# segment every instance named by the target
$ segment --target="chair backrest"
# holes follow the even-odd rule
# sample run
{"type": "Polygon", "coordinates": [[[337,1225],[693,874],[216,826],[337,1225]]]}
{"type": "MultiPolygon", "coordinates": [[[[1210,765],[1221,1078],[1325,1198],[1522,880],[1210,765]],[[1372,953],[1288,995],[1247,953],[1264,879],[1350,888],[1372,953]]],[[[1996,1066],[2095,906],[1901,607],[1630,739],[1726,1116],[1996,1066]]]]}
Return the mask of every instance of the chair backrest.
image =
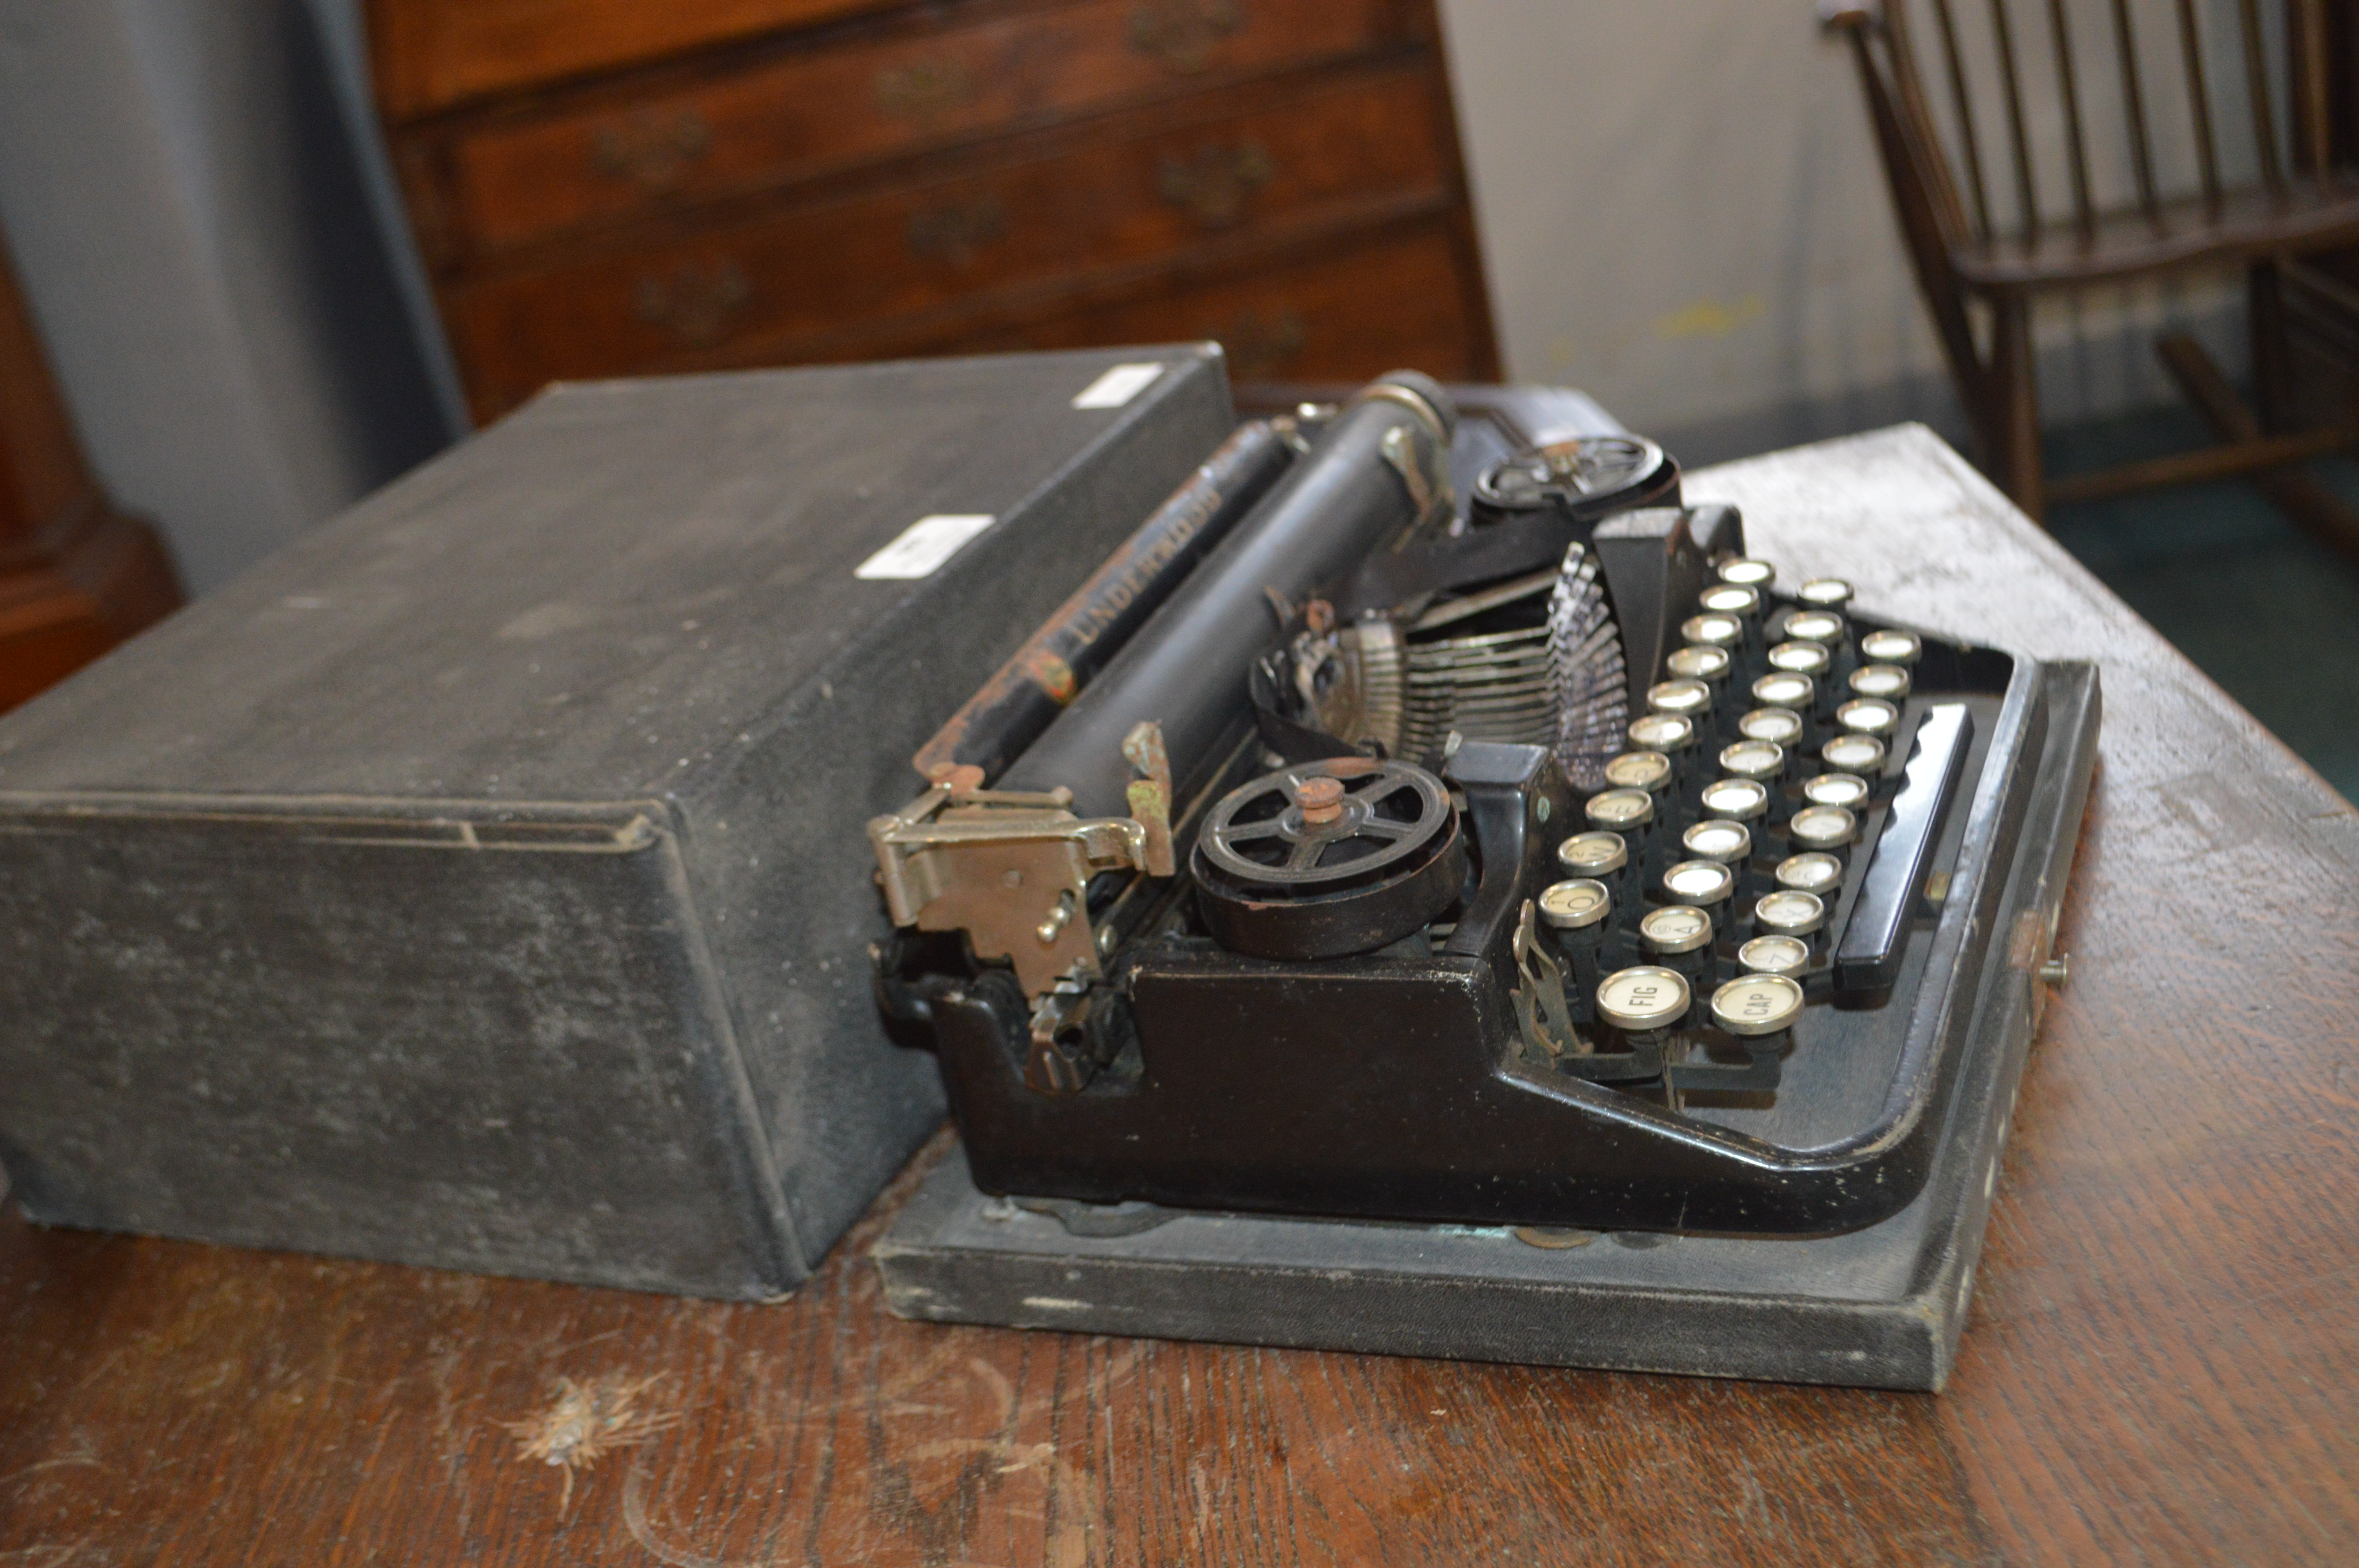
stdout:
{"type": "Polygon", "coordinates": [[[2160,223],[2166,203],[2187,198],[2215,215],[2229,197],[2249,188],[2279,196],[2347,161],[2352,92],[2335,81],[2335,62],[2350,51],[2348,6],[2321,0],[1879,0],[1875,13],[1892,123],[1878,128],[1901,141],[1942,241],[1950,246],[2036,240],[2062,227],[2093,242],[2101,217],[2136,211],[2160,223]]]}

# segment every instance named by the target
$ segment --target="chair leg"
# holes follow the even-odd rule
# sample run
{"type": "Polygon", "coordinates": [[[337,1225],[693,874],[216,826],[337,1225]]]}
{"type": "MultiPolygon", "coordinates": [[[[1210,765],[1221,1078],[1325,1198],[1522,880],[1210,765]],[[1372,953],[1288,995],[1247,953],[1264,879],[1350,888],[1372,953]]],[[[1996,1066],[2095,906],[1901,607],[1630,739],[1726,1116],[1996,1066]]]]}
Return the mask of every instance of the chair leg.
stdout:
{"type": "Polygon", "coordinates": [[[2292,395],[2286,314],[2280,276],[2275,261],[2266,260],[2252,265],[2247,273],[2248,323],[2255,398],[2262,433],[2280,435],[2291,427],[2292,395]]]}
{"type": "Polygon", "coordinates": [[[1984,405],[1993,480],[2032,519],[2040,521],[2044,508],[2037,387],[2030,337],[2028,303],[2017,297],[1994,300],[1992,354],[1984,405]]]}
{"type": "MultiPolygon", "coordinates": [[[[2264,496],[2313,537],[2347,558],[2359,562],[2359,514],[2331,489],[2301,469],[2290,466],[2256,471],[2251,478],[2264,496]]],[[[2157,353],[2193,406],[2225,442],[2257,441],[2263,434],[2254,415],[2240,403],[2221,370],[2196,340],[2185,334],[2168,334],[2157,341],[2157,353]]]]}

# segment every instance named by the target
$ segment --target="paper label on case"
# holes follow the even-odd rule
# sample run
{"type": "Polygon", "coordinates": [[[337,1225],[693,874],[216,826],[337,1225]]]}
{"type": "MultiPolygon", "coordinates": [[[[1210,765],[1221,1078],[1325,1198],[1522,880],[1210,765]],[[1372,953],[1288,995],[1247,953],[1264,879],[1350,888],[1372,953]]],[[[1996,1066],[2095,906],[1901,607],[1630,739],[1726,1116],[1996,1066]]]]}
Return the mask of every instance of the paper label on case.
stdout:
{"type": "Polygon", "coordinates": [[[1110,409],[1123,406],[1160,375],[1164,368],[1160,362],[1122,364],[1108,368],[1072,400],[1071,406],[1076,409],[1110,409]]]}
{"type": "Polygon", "coordinates": [[[862,579],[915,579],[929,576],[962,547],[994,524],[995,514],[929,514],[914,522],[855,568],[855,577],[862,579]]]}

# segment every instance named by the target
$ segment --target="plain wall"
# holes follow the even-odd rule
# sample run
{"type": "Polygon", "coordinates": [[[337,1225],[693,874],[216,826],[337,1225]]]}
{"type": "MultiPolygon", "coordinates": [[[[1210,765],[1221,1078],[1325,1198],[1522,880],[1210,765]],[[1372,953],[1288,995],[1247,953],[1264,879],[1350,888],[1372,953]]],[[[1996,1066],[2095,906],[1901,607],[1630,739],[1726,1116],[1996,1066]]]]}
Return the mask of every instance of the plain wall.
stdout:
{"type": "MultiPolygon", "coordinates": [[[[1440,0],[1457,103],[1505,357],[1513,379],[1576,382],[1634,427],[1664,437],[1692,464],[1907,418],[1925,418],[1962,441],[1963,425],[1903,253],[1853,61],[1843,42],[1821,32],[1805,0],[1440,0]]],[[[2046,416],[2053,423],[2169,400],[2172,395],[2151,356],[2152,335],[2170,323],[2195,330],[2236,373],[2245,360],[2232,280],[2099,291],[2044,311],[2038,323],[2046,416]]],[[[2056,156],[2061,129],[2038,92],[2038,35],[2023,40],[2035,144],[2056,156]]],[[[2094,185],[2117,196],[2127,178],[2125,150],[2093,135],[2094,185]]],[[[2136,0],[2145,39],[2169,39],[2169,0],[2136,0]]],[[[2242,111],[2241,83],[2214,70],[2215,112],[2228,124],[2242,111]]],[[[2083,81],[2088,124],[2107,124],[2109,81],[2083,81]]],[[[2192,180],[2192,153],[2163,146],[2166,188],[2192,180]]],[[[2183,113],[2155,70],[2157,125],[2183,113]]],[[[2085,37],[2082,76],[2098,72],[2102,37],[2085,37]]],[[[2043,209],[2065,199],[2064,180],[2049,176],[2043,209]]],[[[2213,28],[2234,24],[2229,7],[2206,5],[2213,28]]],[[[2075,2],[2072,11],[2104,23],[2104,8],[2075,2]]],[[[2018,4],[2022,29],[2040,16],[2018,4]]]]}
{"type": "Polygon", "coordinates": [[[201,592],[447,443],[455,430],[396,276],[397,251],[387,243],[314,14],[301,0],[0,0],[0,226],[95,469],[116,500],[159,521],[192,591],[201,592]]]}

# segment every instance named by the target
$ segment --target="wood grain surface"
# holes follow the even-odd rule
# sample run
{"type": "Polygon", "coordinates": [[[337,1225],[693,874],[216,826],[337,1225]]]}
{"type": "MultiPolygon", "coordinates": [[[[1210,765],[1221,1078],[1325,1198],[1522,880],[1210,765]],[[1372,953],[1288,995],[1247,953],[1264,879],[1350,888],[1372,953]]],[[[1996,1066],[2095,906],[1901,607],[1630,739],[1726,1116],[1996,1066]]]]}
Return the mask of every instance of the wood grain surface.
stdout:
{"type": "Polygon", "coordinates": [[[368,7],[378,94],[387,114],[397,117],[425,113],[483,96],[545,83],[745,37],[766,28],[822,21],[879,8],[890,0],[701,0],[696,5],[647,5],[642,0],[380,0],[368,7]]]}
{"type": "Polygon", "coordinates": [[[2073,977],[2049,1005],[2025,1082],[1962,1354],[1948,1393],[1928,1397],[909,1325],[886,1316],[864,1249],[911,1182],[906,1175],[798,1297],[777,1305],[728,1305],[0,1225],[0,1564],[125,1563],[646,1564],[1908,1563],[2346,1563],[2359,1560],[2359,1417],[2354,1417],[2359,1143],[2359,825],[2351,809],[1930,436],[1903,429],[1696,474],[1690,496],[1741,501],[1756,546],[1791,576],[1842,570],[1876,610],[2029,652],[2102,659],[2108,703],[2102,761],[2060,937],[2073,977]]]}
{"type": "Polygon", "coordinates": [[[497,105],[469,122],[439,127],[431,139],[445,150],[435,203],[449,208],[453,250],[469,259],[562,235],[575,227],[771,189],[881,159],[1056,124],[1080,114],[1189,93],[1256,75],[1363,58],[1416,40],[1389,0],[1256,0],[1253,27],[1205,39],[1206,55],[1185,71],[1136,45],[1136,0],[1081,0],[1039,11],[964,10],[949,17],[909,18],[847,34],[832,47],[756,50],[681,63],[542,101],[538,112],[497,105]]]}
{"type": "Polygon", "coordinates": [[[475,417],[487,424],[555,380],[875,359],[998,344],[1119,343],[1178,315],[1186,333],[1216,333],[1252,376],[1357,381],[1403,362],[1472,379],[1496,377],[1498,359],[1433,0],[370,0],[376,90],[388,147],[475,417]],[[1377,284],[1382,298],[1362,309],[1346,302],[1419,225],[1447,233],[1377,284]],[[1432,298],[1398,309],[1439,254],[1450,268],[1432,298]],[[1384,341],[1437,357],[1373,360],[1384,341]]]}
{"type": "Polygon", "coordinates": [[[1446,113],[1429,70],[1414,59],[1406,66],[1332,74],[1279,96],[1265,87],[1107,118],[1088,130],[1016,139],[981,166],[872,184],[853,197],[785,206],[758,218],[471,284],[451,293],[448,314],[460,351],[484,384],[534,391],[549,379],[592,377],[712,351],[794,363],[799,346],[853,321],[904,320],[927,312],[961,312],[1023,289],[1062,295],[1106,272],[1166,269],[1181,252],[1355,227],[1406,207],[1446,211],[1457,170],[1447,156],[1446,113]],[[1169,193],[1170,171],[1242,154],[1260,160],[1234,211],[1215,223],[1169,193]],[[736,280],[716,299],[714,278],[736,280]]]}

